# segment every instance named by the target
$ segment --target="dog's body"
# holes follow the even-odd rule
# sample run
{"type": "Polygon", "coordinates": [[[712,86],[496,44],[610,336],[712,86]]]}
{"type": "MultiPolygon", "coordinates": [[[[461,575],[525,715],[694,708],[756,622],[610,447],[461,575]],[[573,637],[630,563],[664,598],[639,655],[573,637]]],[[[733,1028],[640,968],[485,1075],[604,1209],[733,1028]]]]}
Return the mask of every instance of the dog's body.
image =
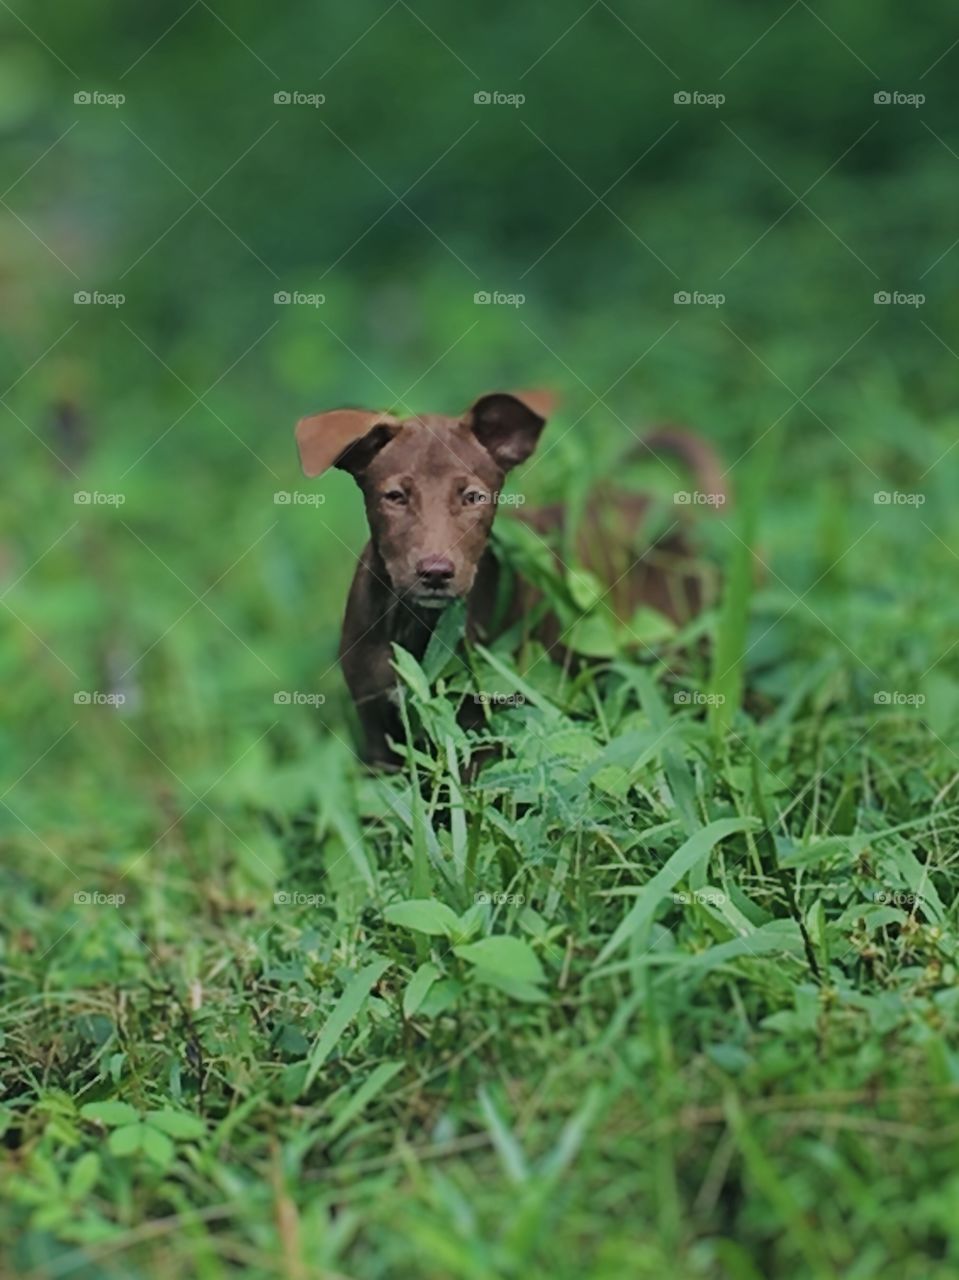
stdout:
{"type": "MultiPolygon", "coordinates": [[[[548,412],[549,398],[540,393],[494,393],[479,400],[461,420],[432,416],[402,420],[346,409],[301,420],[296,432],[305,471],[314,476],[333,464],[352,473],[363,491],[372,538],[362,553],[348,598],[340,649],[341,666],[364,729],[367,761],[380,766],[397,763],[388,739],[401,737],[392,662],[394,642],[422,658],[442,609],[453,599],[466,599],[468,635],[486,641],[531,613],[537,596],[531,585],[515,577],[504,604],[501,566],[488,540],[505,473],[532,453],[548,412]]],[[[681,623],[697,613],[704,603],[701,576],[690,567],[690,551],[683,533],[668,533],[623,571],[606,526],[613,512],[624,549],[640,535],[650,500],[640,495],[606,490],[595,495],[577,532],[577,558],[611,588],[611,606],[622,617],[642,603],[681,623]]],[[[722,492],[720,470],[710,447],[691,434],[670,429],[652,434],[644,443],[646,450],[677,454],[693,472],[704,493],[722,492]]],[[[519,517],[540,535],[563,529],[565,508],[556,505],[519,517]]],[[[563,634],[555,616],[541,620],[535,634],[554,655],[562,652],[563,634]]]]}

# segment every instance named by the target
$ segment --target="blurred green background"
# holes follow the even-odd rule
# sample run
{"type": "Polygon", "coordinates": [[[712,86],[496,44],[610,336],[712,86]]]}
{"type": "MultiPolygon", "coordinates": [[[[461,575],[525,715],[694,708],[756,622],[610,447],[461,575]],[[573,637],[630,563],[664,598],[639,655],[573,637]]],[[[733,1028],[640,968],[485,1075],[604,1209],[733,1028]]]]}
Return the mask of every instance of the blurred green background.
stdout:
{"type": "MultiPolygon", "coordinates": [[[[7,478],[0,501],[2,888],[11,912],[3,937],[5,990],[15,1010],[5,1056],[12,1094],[84,1075],[107,1035],[94,1024],[118,989],[162,978],[177,989],[243,959],[288,862],[290,816],[319,805],[333,851],[355,845],[370,793],[357,778],[352,719],[334,657],[345,594],[365,534],[359,500],[348,476],[300,477],[291,428],[300,414],[341,405],[455,413],[491,387],[549,385],[564,395],[538,456],[511,482],[532,500],[563,495],[574,479],[607,473],[643,426],[666,420],[689,424],[717,443],[736,487],[759,493],[759,583],[749,620],[746,683],[763,707],[808,715],[817,736],[799,750],[796,787],[817,776],[832,749],[853,750],[877,690],[923,691],[928,732],[885,719],[883,760],[865,782],[842,784],[843,833],[868,801],[890,800],[889,822],[909,820],[948,793],[959,704],[956,591],[956,379],[959,356],[959,49],[937,3],[861,0],[653,4],[576,0],[518,5],[358,0],[349,6],[95,0],[80,6],[14,0],[0,7],[0,408],[7,478]],[[73,892],[123,883],[137,906],[113,928],[75,913],[73,892]],[[323,695],[323,707],[275,701],[281,691],[323,695]],[[478,292],[523,296],[520,305],[476,303],[478,292]],[[875,503],[886,491],[921,495],[922,504],[875,503]],[[65,1030],[57,992],[85,1015],[65,1030]],[[679,293],[723,296],[721,305],[676,302],[679,293]],[[82,294],[123,295],[122,305],[75,301],[82,294]]],[[[735,514],[703,532],[726,558],[736,546],[735,514]]],[[[243,1047],[229,1049],[237,1080],[252,1087],[243,1047]]],[[[151,1062],[149,1079],[179,1079],[180,1063],[151,1062]]],[[[43,1225],[24,1248],[35,1266],[47,1247],[43,1225]]],[[[612,1249],[610,1274],[637,1261],[612,1249]]]]}
{"type": "MultiPolygon", "coordinates": [[[[290,430],[298,414],[343,403],[455,412],[488,386],[546,384],[565,392],[564,409],[523,484],[531,496],[561,488],[572,469],[608,467],[643,424],[665,418],[688,422],[718,441],[732,465],[775,423],[775,509],[789,540],[775,568],[798,591],[815,579],[823,556],[869,526],[871,493],[935,462],[945,446],[920,424],[952,414],[957,310],[956,58],[929,2],[904,15],[898,5],[847,0],[826,12],[800,1],[777,13],[757,4],[651,6],[563,3],[525,7],[381,4],[273,9],[241,2],[222,12],[202,0],[175,13],[167,5],[32,6],[29,13],[5,12],[0,123],[4,131],[0,335],[6,449],[12,472],[4,509],[8,620],[2,661],[22,714],[4,732],[14,776],[71,721],[70,689],[105,688],[126,669],[135,687],[182,680],[190,693],[169,712],[189,720],[198,699],[226,720],[263,719],[262,694],[278,684],[339,691],[331,663],[343,596],[363,528],[348,477],[324,478],[325,508],[274,506],[273,493],[300,487],[290,430]],[[76,490],[123,494],[123,507],[76,507],[76,490]],[[924,307],[873,305],[878,290],[925,294],[924,307]],[[722,307],[675,305],[679,290],[726,295],[722,307]],[[79,290],[125,295],[123,306],[74,305],[79,290]],[[523,306],[475,305],[479,290],[525,295],[523,306]],[[809,486],[842,499],[824,520],[814,517],[809,486]],[[279,291],[325,296],[322,306],[274,304],[279,291]],[[925,95],[922,106],[874,103],[876,92],[925,95]],[[721,106],[675,103],[681,92],[725,95],[721,106]],[[275,94],[325,95],[322,106],[275,103],[275,94]],[[475,103],[482,92],[525,96],[520,106],[475,103]],[[74,102],[75,94],[125,95],[122,105],[74,102]],[[57,421],[59,402],[75,406],[79,423],[57,421]]],[[[950,491],[954,457],[922,483],[950,491]]]]}

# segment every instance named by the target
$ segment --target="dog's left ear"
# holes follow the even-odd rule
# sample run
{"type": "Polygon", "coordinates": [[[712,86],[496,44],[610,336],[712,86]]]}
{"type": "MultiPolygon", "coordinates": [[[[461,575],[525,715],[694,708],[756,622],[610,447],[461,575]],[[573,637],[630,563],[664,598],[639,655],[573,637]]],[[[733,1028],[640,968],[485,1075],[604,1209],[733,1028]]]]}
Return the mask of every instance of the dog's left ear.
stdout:
{"type": "Polygon", "coordinates": [[[556,398],[552,393],[542,390],[513,392],[493,392],[480,397],[464,415],[464,422],[504,472],[524,461],[533,453],[547,418],[553,410],[556,398]]]}

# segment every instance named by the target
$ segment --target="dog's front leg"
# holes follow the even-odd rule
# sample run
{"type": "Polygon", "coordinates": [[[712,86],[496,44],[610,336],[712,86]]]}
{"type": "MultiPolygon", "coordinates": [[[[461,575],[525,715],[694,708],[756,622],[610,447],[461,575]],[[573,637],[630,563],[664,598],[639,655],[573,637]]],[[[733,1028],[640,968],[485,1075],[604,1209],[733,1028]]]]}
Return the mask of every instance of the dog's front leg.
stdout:
{"type": "Polygon", "coordinates": [[[357,704],[357,710],[360,720],[363,738],[363,762],[373,769],[395,771],[402,767],[403,760],[390,744],[390,737],[396,742],[403,737],[402,725],[394,699],[387,694],[373,696],[357,704]]]}

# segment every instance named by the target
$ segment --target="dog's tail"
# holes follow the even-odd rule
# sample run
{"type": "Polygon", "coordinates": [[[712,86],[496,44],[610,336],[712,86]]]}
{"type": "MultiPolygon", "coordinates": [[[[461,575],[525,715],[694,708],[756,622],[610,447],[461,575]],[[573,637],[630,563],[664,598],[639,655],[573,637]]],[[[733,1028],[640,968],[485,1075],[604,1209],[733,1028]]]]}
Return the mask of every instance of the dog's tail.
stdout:
{"type": "Polygon", "coordinates": [[[690,430],[672,426],[664,426],[655,429],[643,436],[639,444],[631,449],[628,456],[633,459],[650,455],[669,454],[676,458],[687,467],[700,493],[712,496],[708,499],[709,505],[726,505],[729,501],[729,494],[722,465],[716,452],[708,441],[690,430]]]}

